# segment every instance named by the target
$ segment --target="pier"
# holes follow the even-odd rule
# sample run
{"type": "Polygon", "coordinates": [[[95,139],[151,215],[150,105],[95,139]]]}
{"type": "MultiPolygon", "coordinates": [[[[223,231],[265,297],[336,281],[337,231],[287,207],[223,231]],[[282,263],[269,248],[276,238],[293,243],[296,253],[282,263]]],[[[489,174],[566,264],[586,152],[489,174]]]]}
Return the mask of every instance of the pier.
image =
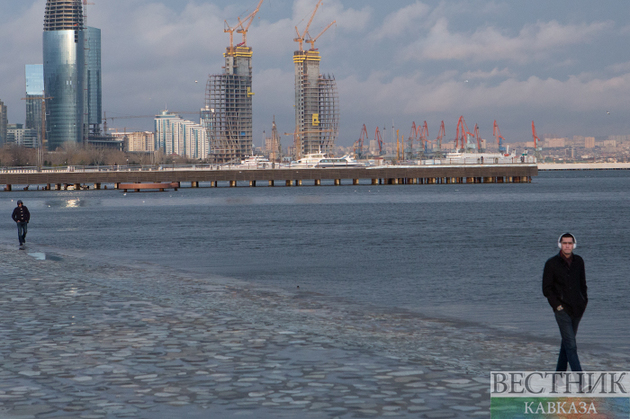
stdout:
{"type": "Polygon", "coordinates": [[[341,185],[359,185],[361,181],[376,185],[447,184],[513,183],[529,183],[539,172],[536,164],[517,164],[477,164],[457,165],[391,166],[340,168],[308,168],[250,169],[226,168],[222,166],[148,167],[77,167],[44,169],[32,168],[23,168],[1,169],[0,174],[0,185],[4,185],[3,191],[18,190],[68,190],[105,189],[109,185],[120,190],[120,184],[126,184],[126,189],[142,189],[131,187],[127,184],[171,183],[194,188],[202,187],[237,186],[320,186],[324,184],[341,185]]]}

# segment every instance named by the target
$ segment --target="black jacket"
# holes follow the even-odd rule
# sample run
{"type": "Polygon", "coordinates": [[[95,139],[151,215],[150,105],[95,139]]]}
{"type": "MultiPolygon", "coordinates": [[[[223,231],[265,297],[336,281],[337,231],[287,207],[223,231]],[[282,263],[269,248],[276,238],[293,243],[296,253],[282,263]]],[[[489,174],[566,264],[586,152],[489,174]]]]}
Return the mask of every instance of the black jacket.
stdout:
{"type": "Polygon", "coordinates": [[[27,222],[27,224],[30,220],[30,214],[28,208],[24,205],[21,206],[17,206],[14,210],[12,214],[12,219],[16,222],[27,222]]]}
{"type": "Polygon", "coordinates": [[[572,262],[570,266],[559,253],[547,261],[544,268],[542,286],[544,296],[548,299],[550,305],[555,312],[558,306],[562,305],[564,310],[572,317],[582,317],[588,302],[587,288],[586,284],[584,262],[580,256],[574,254],[572,262]]]}

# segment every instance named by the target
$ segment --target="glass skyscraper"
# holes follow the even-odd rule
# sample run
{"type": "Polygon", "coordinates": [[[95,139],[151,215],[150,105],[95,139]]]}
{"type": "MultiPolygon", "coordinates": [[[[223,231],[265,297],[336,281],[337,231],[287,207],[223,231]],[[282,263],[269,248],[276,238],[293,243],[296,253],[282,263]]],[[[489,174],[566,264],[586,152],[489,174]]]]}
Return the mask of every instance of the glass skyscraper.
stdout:
{"type": "Polygon", "coordinates": [[[43,46],[43,53],[44,87],[46,99],[46,125],[48,149],[53,150],[67,142],[82,144],[86,136],[85,127],[85,121],[86,107],[84,102],[86,69],[85,62],[85,40],[83,10],[81,0],[47,0],[44,21],[43,46]]]}
{"type": "Polygon", "coordinates": [[[44,88],[43,65],[37,64],[35,65],[25,65],[26,95],[26,116],[24,128],[25,128],[25,135],[28,139],[27,143],[34,147],[42,144],[42,103],[44,96],[44,88]]]}
{"type": "Polygon", "coordinates": [[[86,27],[86,33],[87,53],[86,60],[86,87],[87,96],[86,100],[87,110],[87,118],[86,122],[89,126],[90,130],[90,135],[100,135],[100,125],[102,122],[102,93],[101,70],[101,30],[93,27],[86,27]]]}

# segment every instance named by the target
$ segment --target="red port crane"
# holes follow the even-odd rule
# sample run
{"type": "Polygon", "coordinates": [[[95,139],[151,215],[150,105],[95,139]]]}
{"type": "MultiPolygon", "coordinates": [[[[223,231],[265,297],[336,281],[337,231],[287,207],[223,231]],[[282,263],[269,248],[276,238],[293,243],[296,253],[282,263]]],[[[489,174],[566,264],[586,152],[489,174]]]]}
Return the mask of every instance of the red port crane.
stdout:
{"type": "Polygon", "coordinates": [[[379,156],[382,155],[383,151],[383,143],[380,131],[377,125],[375,132],[375,139],[377,142],[379,149],[379,156]]]}
{"type": "Polygon", "coordinates": [[[499,153],[505,154],[506,150],[506,149],[503,143],[506,139],[502,136],[496,120],[494,120],[493,129],[493,136],[494,136],[498,146],[499,153]]]}
{"type": "Polygon", "coordinates": [[[423,124],[419,130],[418,137],[418,139],[420,143],[421,144],[425,154],[429,152],[428,147],[429,140],[428,139],[428,125],[426,119],[423,124]]]}
{"type": "Polygon", "coordinates": [[[442,140],[445,135],[445,124],[443,120],[442,119],[441,123],[437,138],[436,138],[435,142],[436,141],[438,149],[438,153],[440,156],[441,158],[441,146],[442,140]]]}
{"type": "Polygon", "coordinates": [[[469,130],[463,116],[461,116],[458,120],[456,133],[456,137],[455,141],[456,151],[465,151],[468,136],[472,136],[473,134],[469,132],[469,130]],[[461,147],[460,145],[461,142],[461,147]]]}
{"type": "Polygon", "coordinates": [[[359,159],[363,157],[363,148],[364,142],[368,139],[368,135],[366,126],[364,123],[363,125],[359,139],[354,143],[354,152],[357,156],[359,159]]]}
{"type": "Polygon", "coordinates": [[[534,121],[532,121],[532,131],[534,146],[535,152],[535,156],[537,160],[542,160],[542,155],[541,153],[542,149],[543,148],[538,145],[540,141],[535,128],[534,121]]]}

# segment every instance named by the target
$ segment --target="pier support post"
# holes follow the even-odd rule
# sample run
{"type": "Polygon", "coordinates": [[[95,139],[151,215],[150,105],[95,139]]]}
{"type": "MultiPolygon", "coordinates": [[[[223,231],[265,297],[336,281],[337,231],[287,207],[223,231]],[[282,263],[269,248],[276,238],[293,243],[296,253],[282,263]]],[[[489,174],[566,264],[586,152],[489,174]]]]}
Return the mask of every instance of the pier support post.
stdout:
{"type": "Polygon", "coordinates": [[[302,180],[296,180],[296,186],[302,186],[302,180]]]}
{"type": "Polygon", "coordinates": [[[256,180],[250,180],[249,182],[249,186],[252,187],[256,187],[256,180]]]}
{"type": "Polygon", "coordinates": [[[199,188],[199,182],[197,181],[191,181],[191,188],[199,188]]]}
{"type": "Polygon", "coordinates": [[[378,179],[374,178],[372,179],[371,180],[371,185],[377,185],[378,183],[378,179]]]}
{"type": "Polygon", "coordinates": [[[81,184],[79,183],[75,183],[74,185],[74,189],[77,190],[81,190],[81,184]]]}
{"type": "Polygon", "coordinates": [[[218,188],[218,181],[211,181],[210,187],[216,188],[217,186],[218,188]]]}
{"type": "Polygon", "coordinates": [[[353,185],[359,185],[359,179],[353,179],[353,185]]]}
{"type": "Polygon", "coordinates": [[[336,186],[340,186],[341,184],[341,179],[334,179],[334,185],[336,186]]]}
{"type": "Polygon", "coordinates": [[[285,185],[286,186],[293,186],[292,184],[292,180],[286,180],[285,185]]]}
{"type": "Polygon", "coordinates": [[[237,185],[237,181],[235,180],[230,180],[229,182],[229,186],[232,187],[236,187],[237,185]]]}
{"type": "Polygon", "coordinates": [[[96,190],[100,190],[101,188],[101,183],[94,183],[94,189],[96,190]]]}
{"type": "Polygon", "coordinates": [[[12,185],[10,184],[6,184],[4,190],[5,191],[12,191],[12,185]]]}
{"type": "Polygon", "coordinates": [[[268,186],[273,187],[274,185],[274,180],[269,180],[268,186]]]}
{"type": "Polygon", "coordinates": [[[321,179],[315,179],[314,182],[314,186],[321,186],[321,179]]]}

